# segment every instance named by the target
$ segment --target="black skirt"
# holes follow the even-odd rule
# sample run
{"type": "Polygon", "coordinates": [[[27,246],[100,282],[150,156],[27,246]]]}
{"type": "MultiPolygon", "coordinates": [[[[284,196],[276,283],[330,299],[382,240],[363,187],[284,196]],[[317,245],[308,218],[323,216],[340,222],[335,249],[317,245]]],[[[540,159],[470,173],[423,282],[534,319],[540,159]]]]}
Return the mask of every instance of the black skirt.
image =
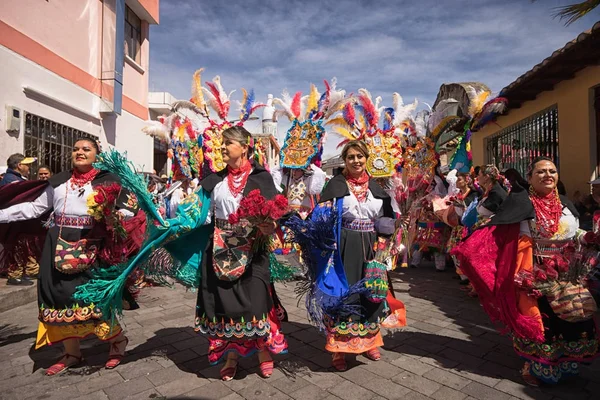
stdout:
{"type": "MultiPolygon", "coordinates": [[[[364,267],[367,262],[373,259],[375,254],[373,248],[374,244],[377,240],[377,236],[375,232],[361,232],[342,228],[340,242],[340,252],[348,284],[351,286],[364,278],[364,267]]],[[[371,322],[377,322],[378,318],[383,320],[388,314],[384,311],[385,306],[385,302],[375,303],[369,300],[364,296],[356,294],[350,298],[348,304],[357,304],[361,305],[362,315],[356,315],[352,316],[352,321],[371,322]]]]}
{"type": "Polygon", "coordinates": [[[214,272],[212,264],[212,253],[213,243],[210,239],[201,267],[201,281],[197,301],[195,326],[197,331],[212,337],[225,340],[251,340],[268,335],[270,329],[268,321],[268,315],[274,304],[270,292],[270,277],[269,258],[266,250],[253,254],[250,263],[240,278],[234,281],[227,281],[219,279],[214,272]]]}
{"type": "MultiPolygon", "coordinates": [[[[52,325],[63,325],[76,324],[104,320],[102,313],[100,309],[76,300],[73,297],[77,287],[89,281],[91,274],[90,270],[74,274],[65,274],[55,268],[55,257],[57,242],[59,234],[59,227],[51,227],[47,234],[41,259],[38,286],[39,321],[52,325]]],[[[75,242],[87,236],[91,229],[62,228],[61,238],[69,242],[75,242]]]]}

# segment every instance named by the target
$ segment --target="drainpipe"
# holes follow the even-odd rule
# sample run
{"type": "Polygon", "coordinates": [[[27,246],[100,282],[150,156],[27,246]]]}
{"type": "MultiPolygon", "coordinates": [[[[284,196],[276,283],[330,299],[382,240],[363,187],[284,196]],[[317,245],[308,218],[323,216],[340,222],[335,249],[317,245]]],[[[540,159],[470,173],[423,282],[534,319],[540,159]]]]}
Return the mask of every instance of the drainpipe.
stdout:
{"type": "Polygon", "coordinates": [[[101,65],[101,81],[109,83],[113,90],[112,97],[102,89],[104,100],[101,112],[117,115],[121,115],[122,107],[123,81],[124,55],[125,0],[104,0],[102,11],[102,42],[101,65]]]}

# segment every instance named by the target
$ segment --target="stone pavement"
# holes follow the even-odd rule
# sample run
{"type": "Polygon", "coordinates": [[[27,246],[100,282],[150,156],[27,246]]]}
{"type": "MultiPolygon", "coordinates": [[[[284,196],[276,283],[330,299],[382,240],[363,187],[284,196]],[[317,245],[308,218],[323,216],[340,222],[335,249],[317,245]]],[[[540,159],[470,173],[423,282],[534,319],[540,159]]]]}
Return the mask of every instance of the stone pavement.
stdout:
{"type": "Polygon", "coordinates": [[[196,295],[181,288],[148,288],[143,290],[140,301],[141,309],[125,313],[125,324],[130,340],[128,354],[122,365],[111,371],[103,369],[109,346],[91,338],[82,343],[85,365],[56,377],[45,377],[42,372],[61,354],[60,346],[48,347],[35,352],[32,347],[36,333],[36,304],[32,303],[0,314],[0,399],[156,399],[328,399],[437,399],[441,400],[532,399],[591,399],[600,397],[600,362],[583,368],[581,377],[557,387],[540,389],[523,386],[518,371],[522,364],[512,350],[508,339],[499,335],[492,327],[477,301],[466,296],[449,272],[437,273],[430,267],[406,270],[394,274],[396,294],[407,306],[409,326],[403,330],[387,333],[381,361],[373,362],[360,355],[351,361],[349,370],[340,374],[330,369],[330,356],[323,351],[324,339],[307,321],[302,304],[298,305],[291,284],[278,286],[278,292],[289,313],[290,322],[283,325],[289,344],[289,354],[276,357],[276,371],[268,381],[259,377],[256,358],[241,360],[237,379],[224,383],[219,380],[219,366],[211,367],[206,360],[207,341],[195,334],[192,327],[196,295]]]}

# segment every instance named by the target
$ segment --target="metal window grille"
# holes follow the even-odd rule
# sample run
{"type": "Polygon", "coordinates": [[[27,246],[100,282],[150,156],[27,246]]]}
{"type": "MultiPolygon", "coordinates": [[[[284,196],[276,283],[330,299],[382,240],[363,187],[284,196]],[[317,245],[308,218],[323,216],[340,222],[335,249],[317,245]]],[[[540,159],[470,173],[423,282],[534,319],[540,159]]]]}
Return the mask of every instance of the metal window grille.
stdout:
{"type": "Polygon", "coordinates": [[[142,36],[141,33],[141,20],[127,5],[126,9],[125,30],[126,54],[134,60],[139,64],[141,61],[141,41],[142,36]]]}
{"type": "Polygon", "coordinates": [[[487,139],[487,162],[495,165],[502,171],[513,167],[520,172],[522,176],[526,174],[530,164],[536,157],[543,156],[551,158],[559,168],[559,155],[558,146],[559,142],[558,129],[558,110],[556,104],[523,120],[501,131],[487,139]]]}
{"type": "MultiPolygon", "coordinates": [[[[71,158],[73,146],[76,139],[83,137],[88,137],[94,140],[98,138],[85,132],[69,127],[30,113],[25,112],[24,155],[38,158],[38,165],[48,165],[54,173],[62,172],[71,168],[71,158]]],[[[36,171],[32,167],[31,172],[32,178],[36,176],[36,171]]]]}

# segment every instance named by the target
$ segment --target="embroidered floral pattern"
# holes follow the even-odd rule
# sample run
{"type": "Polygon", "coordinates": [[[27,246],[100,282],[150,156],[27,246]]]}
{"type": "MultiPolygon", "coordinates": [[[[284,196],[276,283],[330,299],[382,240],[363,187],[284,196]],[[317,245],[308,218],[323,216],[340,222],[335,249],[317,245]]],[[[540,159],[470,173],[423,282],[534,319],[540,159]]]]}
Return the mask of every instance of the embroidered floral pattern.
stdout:
{"type": "Polygon", "coordinates": [[[538,343],[524,339],[513,337],[513,345],[516,352],[526,358],[533,358],[547,365],[558,365],[567,361],[588,361],[593,357],[597,356],[598,350],[598,340],[594,338],[589,340],[586,333],[584,332],[579,340],[575,341],[566,341],[559,337],[554,340],[550,343],[538,343]]]}
{"type": "Polygon", "coordinates": [[[74,305],[74,306],[62,309],[47,308],[43,305],[40,305],[39,318],[42,322],[49,323],[63,323],[82,322],[92,320],[97,320],[101,319],[103,315],[101,310],[92,303],[91,305],[85,306],[74,305]]]}
{"type": "Polygon", "coordinates": [[[573,376],[577,376],[579,373],[579,363],[567,361],[553,366],[548,365],[534,361],[530,363],[530,374],[545,383],[550,384],[557,384],[562,379],[573,376]]]}
{"type": "Polygon", "coordinates": [[[201,318],[197,316],[195,323],[195,331],[203,334],[223,339],[246,339],[258,337],[264,337],[268,335],[271,329],[271,325],[267,317],[263,315],[262,319],[253,318],[252,321],[245,322],[243,318],[236,322],[231,319],[227,322],[223,319],[219,320],[214,319],[211,321],[204,314],[201,318]]]}

